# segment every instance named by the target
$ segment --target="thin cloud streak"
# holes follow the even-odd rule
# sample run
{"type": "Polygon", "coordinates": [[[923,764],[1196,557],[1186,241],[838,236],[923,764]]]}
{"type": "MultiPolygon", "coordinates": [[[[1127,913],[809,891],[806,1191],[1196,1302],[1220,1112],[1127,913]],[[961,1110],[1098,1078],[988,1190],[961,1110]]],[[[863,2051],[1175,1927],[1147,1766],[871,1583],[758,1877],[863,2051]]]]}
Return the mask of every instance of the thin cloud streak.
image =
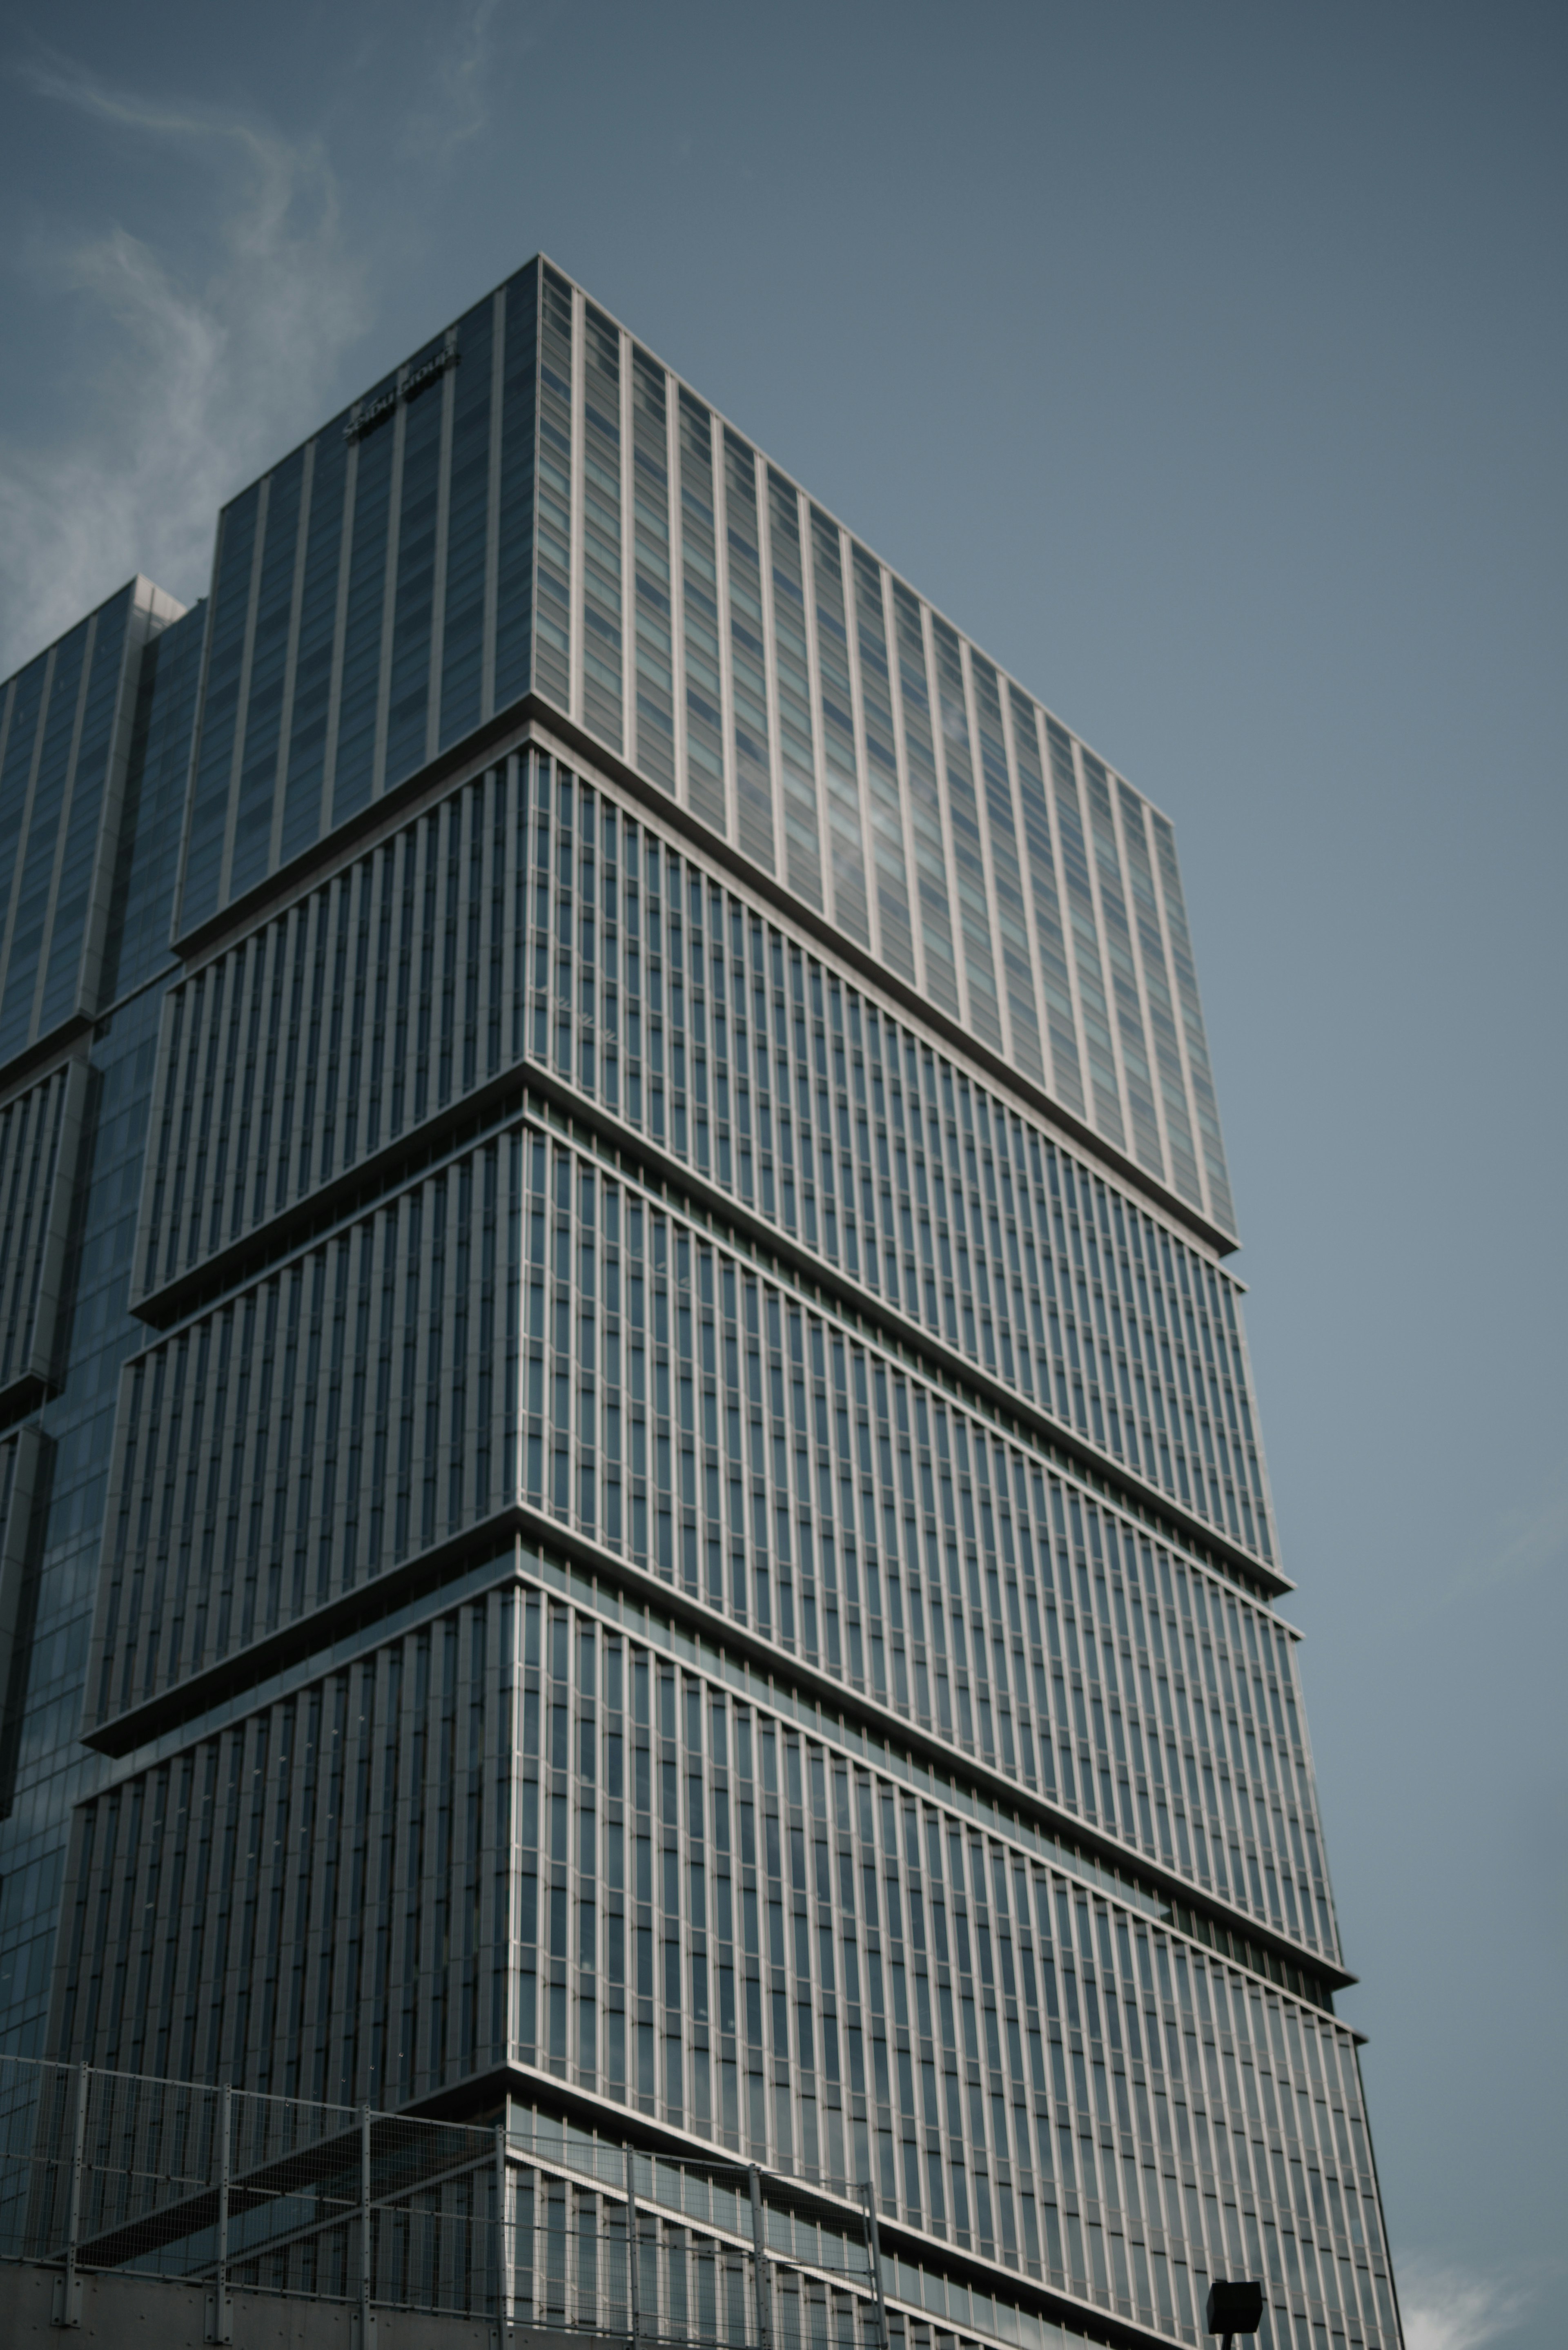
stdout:
{"type": "Polygon", "coordinates": [[[453,47],[441,65],[441,78],[446,101],[445,143],[451,146],[470,141],[488,126],[490,111],[489,75],[492,57],[491,35],[496,0],[474,0],[453,47]]]}
{"type": "Polygon", "coordinates": [[[1568,1482],[1560,1472],[1546,1497],[1535,1507],[1510,1509],[1500,1522],[1496,1544],[1479,1560],[1458,1572],[1438,1605],[1451,1607],[1501,1585],[1524,1580],[1561,1563],[1568,1553],[1568,1482]]]}
{"type": "Polygon", "coordinates": [[[437,169],[456,165],[476,140],[495,128],[494,109],[500,92],[511,89],[519,62],[543,47],[562,15],[561,0],[531,0],[528,5],[503,5],[501,0],[465,0],[465,5],[449,11],[433,36],[431,105],[410,112],[400,138],[400,151],[406,159],[437,169]]]}
{"type": "Polygon", "coordinates": [[[1532,2296],[1480,2273],[1420,2253],[1407,2256],[1397,2264],[1406,2350],[1483,2350],[1483,2346],[1504,2339],[1530,2312],[1532,2296]]]}
{"type": "Polygon", "coordinates": [[[364,270],[342,232],[335,177],[320,148],[250,123],[168,108],[51,64],[24,69],[38,95],[135,137],[187,149],[216,221],[204,277],[177,267],[124,225],[37,255],[88,314],[100,388],[80,428],[49,445],[0,442],[0,541],[7,550],[0,591],[0,676],[28,657],[139,569],[187,602],[205,592],[216,507],[296,438],[328,400],[341,357],[369,323],[364,270]]]}

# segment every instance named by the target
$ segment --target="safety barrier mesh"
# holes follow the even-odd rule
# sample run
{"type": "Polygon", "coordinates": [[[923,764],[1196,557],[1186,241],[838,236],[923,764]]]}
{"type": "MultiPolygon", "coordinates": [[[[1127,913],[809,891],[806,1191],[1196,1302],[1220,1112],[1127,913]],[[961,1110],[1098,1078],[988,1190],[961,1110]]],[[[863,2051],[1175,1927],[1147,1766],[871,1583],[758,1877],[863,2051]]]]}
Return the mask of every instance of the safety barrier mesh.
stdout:
{"type": "Polygon", "coordinates": [[[265,2292],[440,2314],[492,2316],[524,2330],[720,2350],[882,2350],[868,2217],[855,2208],[825,2218],[822,2204],[786,2181],[720,2160],[679,2162],[516,2116],[510,2138],[502,2130],[0,2055],[0,2258],[58,2264],[67,2278],[112,2270],[204,2282],[213,2293],[265,2292]]]}

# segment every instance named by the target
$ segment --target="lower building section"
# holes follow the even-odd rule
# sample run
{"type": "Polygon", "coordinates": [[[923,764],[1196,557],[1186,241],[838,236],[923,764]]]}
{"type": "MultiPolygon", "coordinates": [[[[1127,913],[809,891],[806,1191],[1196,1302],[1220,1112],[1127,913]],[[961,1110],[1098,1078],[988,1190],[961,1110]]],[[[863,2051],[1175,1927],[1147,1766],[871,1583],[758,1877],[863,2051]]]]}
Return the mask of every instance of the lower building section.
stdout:
{"type": "Polygon", "coordinates": [[[1050,2311],[951,2263],[900,2258],[883,2248],[870,2198],[847,2199],[665,2141],[659,2148],[618,2140],[513,2095],[509,2080],[480,2085],[493,2100],[483,2123],[421,2118],[27,2060],[0,2059],[0,2311],[9,2339],[78,2325],[109,2345],[159,2325],[168,2340],[362,2346],[372,2340],[457,2350],[474,2339],[495,2350],[1067,2350],[1086,2338],[1129,2349],[1137,2331],[1056,2296],[1050,2311]]]}
{"type": "Polygon", "coordinates": [[[1210,2278],[1251,2273],[1269,2281],[1274,2343],[1382,2345],[1397,2341],[1352,2034],[1329,2013],[1178,1929],[1168,1907],[789,1684],[673,1622],[618,1579],[519,1545],[324,1654],[280,1667],[275,1689],[229,1694],[116,1771],[78,1811],[55,1998],[55,2053],[116,2069],[221,2080],[287,2095],[458,2111],[504,2080],[612,2140],[650,2132],[844,2196],[872,2181],[890,2253],[1044,2309],[1053,2293],[1162,2337],[1198,2342],[1210,2278]]]}

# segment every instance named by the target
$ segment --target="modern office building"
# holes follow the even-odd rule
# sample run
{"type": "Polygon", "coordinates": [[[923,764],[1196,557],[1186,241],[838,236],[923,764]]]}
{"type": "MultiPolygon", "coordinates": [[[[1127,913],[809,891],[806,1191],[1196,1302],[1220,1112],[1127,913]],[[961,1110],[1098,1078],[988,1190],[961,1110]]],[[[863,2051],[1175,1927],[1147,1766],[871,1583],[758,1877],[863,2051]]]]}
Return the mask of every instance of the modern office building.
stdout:
{"type": "Polygon", "coordinates": [[[139,579],[0,688],[0,2011],[5,2048],[141,2074],[475,2120],[504,2112],[677,2157],[760,2163],[829,2225],[866,2181],[879,2212],[890,2333],[905,2349],[1199,2342],[1212,2277],[1262,2277],[1271,2346],[1395,2350],[1399,2335],[1324,1847],[1231,1255],[1237,1236],[1171,823],[559,272],[537,259],[236,497],[219,516],[210,598],[188,613],[139,579]]]}

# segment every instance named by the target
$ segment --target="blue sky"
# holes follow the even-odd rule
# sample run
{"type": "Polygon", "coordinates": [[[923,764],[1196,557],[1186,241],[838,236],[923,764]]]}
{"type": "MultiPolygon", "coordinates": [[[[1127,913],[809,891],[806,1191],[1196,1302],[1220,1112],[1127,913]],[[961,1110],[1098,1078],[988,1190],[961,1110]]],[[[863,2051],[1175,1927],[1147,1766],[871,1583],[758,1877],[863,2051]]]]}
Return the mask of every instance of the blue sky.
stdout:
{"type": "Polygon", "coordinates": [[[546,249],[1177,819],[1246,1248],[1251,1334],[1325,1806],[1380,2164],[1414,2350],[1541,2349],[1561,2339],[1565,1788],[1564,1127],[1564,92],[1568,21],[1551,6],[919,5],[492,5],[32,6],[12,3],[0,40],[0,675],[139,567],[186,599],[203,592],[214,505],[534,250],[546,249]]]}

